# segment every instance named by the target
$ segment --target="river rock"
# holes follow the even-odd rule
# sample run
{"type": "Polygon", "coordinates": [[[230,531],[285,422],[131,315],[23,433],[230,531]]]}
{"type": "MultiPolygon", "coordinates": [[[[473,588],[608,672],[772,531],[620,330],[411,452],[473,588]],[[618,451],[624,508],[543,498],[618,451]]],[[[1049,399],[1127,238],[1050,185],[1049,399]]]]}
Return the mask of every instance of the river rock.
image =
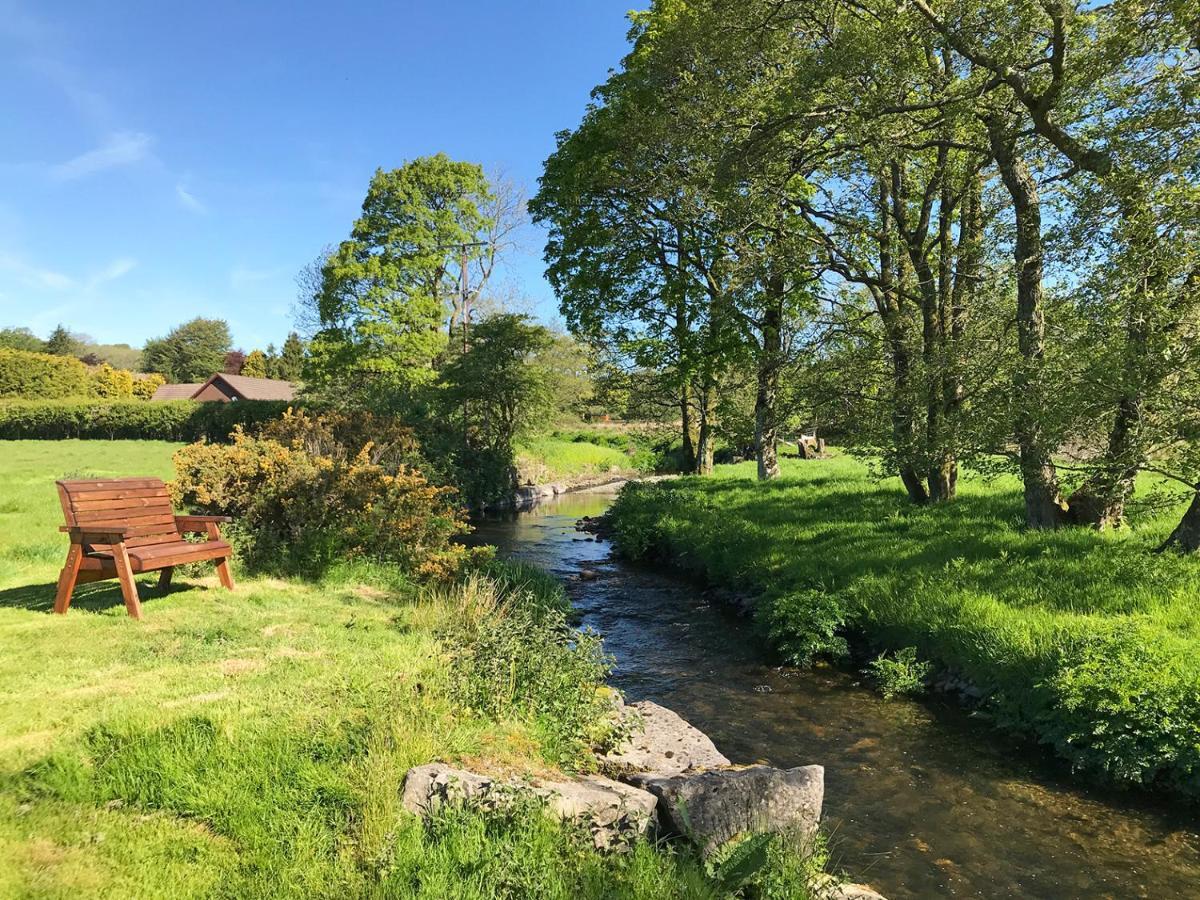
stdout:
{"type": "Polygon", "coordinates": [[[604,761],[627,771],[665,776],[671,776],[697,770],[731,765],[729,759],[720,753],[709,738],[673,711],[650,701],[640,701],[627,707],[641,720],[627,740],[603,757],[604,761]]]}
{"type": "Polygon", "coordinates": [[[866,885],[851,883],[842,883],[828,874],[821,874],[816,877],[815,883],[811,885],[811,894],[815,900],[887,900],[883,896],[866,885]]]}
{"type": "Polygon", "coordinates": [[[793,832],[806,839],[817,832],[823,804],[824,773],[823,766],[815,765],[782,770],[762,765],[732,769],[718,769],[668,776],[650,774],[629,776],[629,782],[657,796],[659,823],[665,830],[687,836],[706,854],[739,835],[766,832],[793,832]]]}
{"type": "Polygon", "coordinates": [[[522,795],[537,797],[545,803],[548,810],[560,818],[586,823],[598,849],[612,849],[646,833],[653,822],[657,798],[646,791],[599,776],[590,776],[558,781],[537,778],[499,781],[489,777],[435,763],[413,768],[405,776],[402,801],[405,808],[424,818],[446,803],[463,803],[483,809],[500,809],[522,795]]]}

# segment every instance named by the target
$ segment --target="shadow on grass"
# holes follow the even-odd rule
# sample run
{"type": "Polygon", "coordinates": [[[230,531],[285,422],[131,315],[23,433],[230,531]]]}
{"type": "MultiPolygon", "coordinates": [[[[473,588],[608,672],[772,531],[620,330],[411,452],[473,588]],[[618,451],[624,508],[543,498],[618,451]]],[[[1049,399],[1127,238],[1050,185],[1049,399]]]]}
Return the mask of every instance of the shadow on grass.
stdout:
{"type": "MultiPolygon", "coordinates": [[[[25,585],[0,590],[0,608],[24,609],[35,612],[52,613],[56,591],[56,583],[25,585]]],[[[115,607],[125,608],[118,582],[114,580],[77,585],[73,594],[70,608],[96,612],[115,607]]],[[[165,592],[158,589],[155,581],[147,580],[138,584],[138,594],[143,606],[165,599],[169,594],[188,590],[196,586],[183,582],[175,583],[165,592]]]]}

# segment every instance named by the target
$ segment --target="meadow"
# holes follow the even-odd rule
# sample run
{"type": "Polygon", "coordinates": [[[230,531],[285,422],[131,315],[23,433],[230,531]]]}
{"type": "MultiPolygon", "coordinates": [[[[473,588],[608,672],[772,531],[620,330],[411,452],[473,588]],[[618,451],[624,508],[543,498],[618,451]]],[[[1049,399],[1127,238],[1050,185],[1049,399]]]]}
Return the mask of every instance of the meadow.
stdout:
{"type": "MultiPolygon", "coordinates": [[[[183,571],[166,597],[143,576],[144,621],[128,620],[114,581],[83,586],[66,617],[52,616],[53,585],[66,548],[53,480],[64,476],[171,475],[174,444],[132,441],[0,442],[0,764],[0,897],[71,897],[712,897],[719,893],[699,860],[670,847],[641,843],[630,854],[601,856],[580,833],[531,810],[497,818],[452,811],[426,825],[400,808],[399,786],[408,767],[440,758],[511,773],[553,771],[563,752],[548,745],[541,696],[485,712],[458,703],[462,682],[439,638],[449,624],[460,624],[477,582],[434,589],[416,586],[391,570],[365,565],[336,569],[319,581],[269,579],[236,569],[237,590],[220,591],[210,570],[183,571]]],[[[513,569],[499,579],[533,593],[554,594],[556,584],[513,569]]],[[[532,667],[567,654],[559,645],[525,656],[532,667]]]]}
{"type": "Polygon", "coordinates": [[[636,486],[624,490],[613,511],[618,544],[630,557],[666,559],[703,579],[755,597],[762,626],[785,657],[804,664],[822,656],[845,656],[847,638],[860,658],[910,649],[986,697],[978,712],[1003,728],[1025,733],[1051,746],[1083,776],[1111,784],[1151,786],[1181,797],[1200,798],[1200,559],[1155,551],[1179,517],[1180,499],[1149,478],[1139,485],[1139,496],[1159,501],[1133,507],[1128,526],[1105,533],[1083,528],[1034,533],[1023,528],[1020,484],[1012,477],[966,477],[954,504],[920,509],[907,503],[897,480],[876,478],[866,463],[846,456],[814,461],[785,460],[783,478],[758,484],[753,464],[719,467],[715,477],[636,486]]]}

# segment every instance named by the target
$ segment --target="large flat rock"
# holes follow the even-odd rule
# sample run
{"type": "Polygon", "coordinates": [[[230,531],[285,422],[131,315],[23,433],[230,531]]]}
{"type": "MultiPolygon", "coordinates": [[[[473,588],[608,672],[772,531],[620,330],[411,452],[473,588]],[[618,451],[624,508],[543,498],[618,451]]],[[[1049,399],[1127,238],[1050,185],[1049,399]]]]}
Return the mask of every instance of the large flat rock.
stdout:
{"type": "Polygon", "coordinates": [[[626,707],[635,712],[640,722],[626,741],[603,757],[604,761],[626,771],[670,776],[703,769],[727,766],[731,763],[704,733],[694,727],[673,711],[650,701],[641,701],[626,707]]]}
{"type": "Polygon", "coordinates": [[[824,771],[822,766],[814,765],[783,770],[765,766],[708,770],[671,776],[648,774],[629,776],[630,783],[648,791],[658,798],[658,820],[665,830],[688,837],[706,854],[739,835],[766,832],[789,832],[806,838],[816,834],[823,805],[824,771]]]}
{"type": "Polygon", "coordinates": [[[548,811],[562,819],[584,822],[590,830],[597,848],[612,849],[646,834],[653,823],[657,799],[647,791],[599,776],[587,776],[564,781],[534,778],[501,780],[435,763],[413,768],[407,773],[404,783],[402,801],[405,809],[425,818],[445,803],[460,803],[483,809],[499,809],[521,795],[537,797],[544,802],[548,811]]]}

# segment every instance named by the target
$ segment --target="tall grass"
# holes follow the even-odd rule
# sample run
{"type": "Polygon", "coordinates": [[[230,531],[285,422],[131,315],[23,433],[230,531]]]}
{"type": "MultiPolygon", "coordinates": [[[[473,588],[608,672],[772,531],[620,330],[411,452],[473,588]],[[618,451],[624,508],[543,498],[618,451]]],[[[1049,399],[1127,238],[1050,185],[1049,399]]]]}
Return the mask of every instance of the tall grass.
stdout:
{"type": "MultiPolygon", "coordinates": [[[[958,671],[990,695],[989,708],[1000,725],[1035,735],[1086,774],[1116,783],[1153,785],[1187,797],[1200,797],[1200,560],[1153,552],[1180,513],[1172,506],[1136,510],[1129,528],[1107,533],[1076,529],[1037,534],[1021,528],[1021,497],[1016,479],[965,478],[955,504],[925,509],[908,506],[897,483],[873,478],[865,465],[846,457],[820,461],[788,461],[781,480],[759,485],[750,465],[722,467],[713,479],[628,487],[613,509],[618,543],[631,556],[665,558],[711,581],[762,595],[759,611],[778,643],[793,656],[838,649],[837,634],[860,634],[879,649],[917,648],[920,655],[958,671]]],[[[1158,487],[1147,479],[1142,493],[1158,487]]]]}

